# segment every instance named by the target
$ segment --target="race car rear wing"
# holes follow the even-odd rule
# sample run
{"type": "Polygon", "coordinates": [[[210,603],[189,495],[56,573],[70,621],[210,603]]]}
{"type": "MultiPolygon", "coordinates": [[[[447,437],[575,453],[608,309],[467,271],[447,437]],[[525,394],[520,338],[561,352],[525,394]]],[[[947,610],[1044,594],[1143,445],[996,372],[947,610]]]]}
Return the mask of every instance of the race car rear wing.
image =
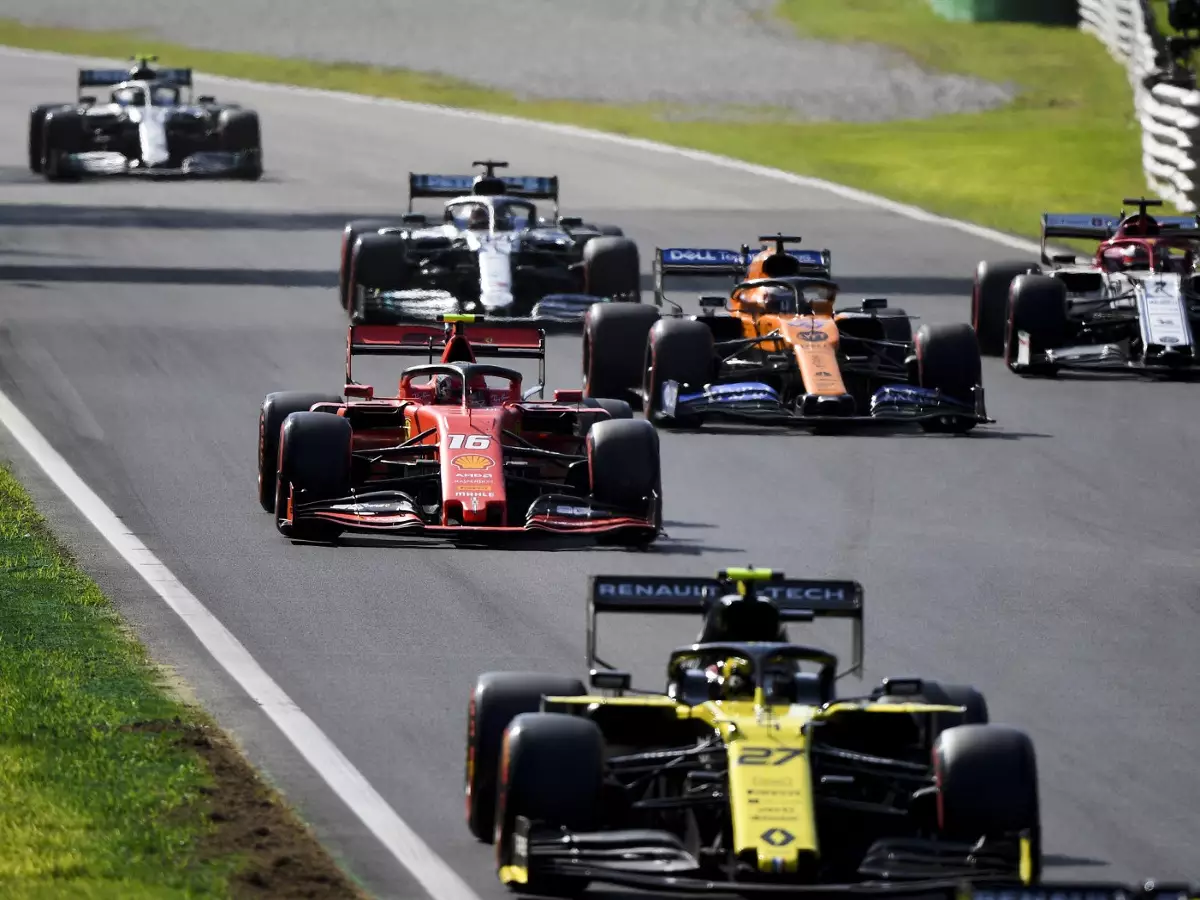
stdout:
{"type": "Polygon", "coordinates": [[[545,348],[545,331],[536,326],[536,321],[491,320],[480,325],[483,316],[468,315],[443,315],[436,320],[380,325],[352,325],[348,327],[345,383],[347,388],[359,387],[353,378],[353,359],[357,356],[426,356],[431,363],[444,352],[450,341],[464,337],[475,358],[522,358],[539,360],[540,382],[544,384],[545,348]]]}
{"type": "MultiPolygon", "coordinates": [[[[665,302],[679,309],[679,305],[665,295],[665,277],[731,278],[742,280],[754,255],[760,251],[752,251],[747,244],[739,250],[704,248],[656,248],[652,266],[655,302],[660,307],[665,302]]],[[[829,250],[802,249],[788,249],[784,251],[800,263],[798,274],[810,274],[831,277],[831,254],[829,250]]]]}
{"type": "Polygon", "coordinates": [[[184,87],[191,87],[193,82],[193,70],[189,68],[161,68],[136,72],[126,69],[80,69],[78,75],[78,88],[111,86],[130,80],[139,80],[143,78],[165,85],[184,87]]]}
{"type": "MultiPolygon", "coordinates": [[[[1048,242],[1053,239],[1106,240],[1114,235],[1123,220],[1121,216],[1099,214],[1045,213],[1041,219],[1041,255],[1043,262],[1050,263],[1050,257],[1047,251],[1048,242]]],[[[1200,215],[1187,216],[1155,216],[1154,220],[1166,237],[1180,234],[1200,240],[1200,215]]]]}
{"type": "MultiPolygon", "coordinates": [[[[409,212],[413,212],[413,200],[420,198],[452,198],[471,194],[478,178],[487,176],[467,175],[422,174],[409,172],[409,212]]],[[[503,183],[504,192],[510,196],[536,200],[541,199],[551,200],[555,203],[556,217],[559,197],[559,180],[557,176],[505,176],[493,175],[492,180],[503,183]]]]}
{"type": "Polygon", "coordinates": [[[597,575],[591,577],[587,609],[587,659],[590,672],[602,675],[603,669],[613,669],[597,657],[597,618],[600,613],[679,614],[702,616],[725,595],[735,593],[767,600],[779,611],[781,622],[809,622],[817,618],[852,619],[852,663],[849,669],[838,675],[862,674],[864,652],[863,586],[854,580],[787,579],[783,572],[766,569],[730,568],[720,572],[714,577],[659,575],[597,575]]]}

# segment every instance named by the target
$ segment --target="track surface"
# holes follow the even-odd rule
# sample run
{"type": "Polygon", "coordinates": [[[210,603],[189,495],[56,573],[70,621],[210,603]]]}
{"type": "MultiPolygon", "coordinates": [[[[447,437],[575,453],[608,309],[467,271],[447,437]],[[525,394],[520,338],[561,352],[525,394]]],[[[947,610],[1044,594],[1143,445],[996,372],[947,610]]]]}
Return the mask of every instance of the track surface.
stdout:
{"type": "Polygon", "coordinates": [[[721,106],[728,104],[785,108],[805,118],[862,121],[915,118],[994,107],[1011,100],[1012,90],[971,77],[927,71],[899,53],[866,44],[844,46],[797,38],[791,25],[773,18],[776,0],[509,0],[492,5],[469,0],[343,0],[335,4],[287,0],[285,18],[279,0],[206,0],[200,20],[194,7],[147,0],[105,0],[97,5],[71,0],[6,0],[3,13],[28,23],[90,29],[124,29],[198,47],[337,62],[352,61],[444,74],[527,97],[721,106]]]}
{"type": "MultiPolygon", "coordinates": [[[[1039,747],[1049,874],[1054,877],[1175,878],[1197,874],[1195,749],[1200,743],[1194,696],[1200,603],[1195,552],[1197,396],[1194,386],[1097,379],[1029,383],[985,362],[991,412],[1002,421],[970,438],[714,434],[663,436],[668,539],[648,555],[606,550],[513,551],[293,546],[279,538],[254,500],[257,403],[271,389],[340,386],[345,326],[332,289],[338,229],[348,216],[400,207],[406,170],[455,171],[483,153],[510,159],[521,171],[560,173],[569,209],[624,224],[647,253],[657,244],[728,245],[780,228],[829,246],[848,295],[883,294],[930,321],[961,321],[974,262],[1012,252],[947,229],[928,228],[839,198],[672,157],[519,128],[242,88],[238,98],[263,110],[270,177],[260,184],[41,183],[23,172],[26,105],[56,95],[71,75],[65,64],[0,56],[0,170],[7,204],[0,208],[0,385],[103,497],[244,643],[398,810],[486,898],[499,897],[487,849],[470,841],[461,817],[461,754],[466,694],[478,671],[507,667],[579,672],[582,658],[584,575],[601,572],[710,572],[725,564],[751,562],[819,576],[852,576],[867,585],[869,674],[917,674],[976,683],[989,694],[994,719],[1027,727],[1039,747]]],[[[413,889],[217,676],[151,605],[122,597],[131,615],[250,746],[328,838],[383,895],[412,896],[413,889]]],[[[658,681],[663,650],[691,639],[696,622],[617,623],[604,633],[616,656],[658,681]]],[[[578,341],[551,340],[550,383],[578,385],[578,341]]],[[[123,577],[93,537],[68,526],[74,545],[111,588],[123,577]]]]}

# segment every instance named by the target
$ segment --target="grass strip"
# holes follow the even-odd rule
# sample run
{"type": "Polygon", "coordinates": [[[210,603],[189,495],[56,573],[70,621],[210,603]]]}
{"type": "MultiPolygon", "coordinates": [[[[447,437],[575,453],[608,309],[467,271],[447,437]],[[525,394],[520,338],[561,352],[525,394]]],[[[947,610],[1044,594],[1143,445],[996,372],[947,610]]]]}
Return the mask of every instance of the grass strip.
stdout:
{"type": "MultiPolygon", "coordinates": [[[[622,106],[570,101],[527,100],[444,76],[346,63],[335,64],[188,48],[141,34],[34,27],[0,19],[0,44],[74,54],[124,58],[133,50],[157,53],[164,62],[222,75],[418,101],[573,124],[709,151],[851,185],[938,212],[1019,234],[1036,235],[1039,214],[1046,210],[1114,211],[1123,195],[1144,191],[1139,132],[1132,114],[1132,97],[1125,74],[1095,39],[1072,29],[1019,24],[948,22],[937,17],[923,0],[782,0],[777,12],[802,35],[839,42],[871,42],[905,53],[927,69],[975,76],[1016,86],[1018,97],[1010,106],[988,112],[882,123],[797,122],[777,110],[692,110],[651,105],[622,106]]],[[[71,83],[65,70],[63,98],[70,96],[71,83]]],[[[55,98],[30,98],[31,104],[55,98]]]]}
{"type": "Polygon", "coordinates": [[[171,697],[141,645],[126,634],[116,613],[97,587],[60,548],[19,483],[6,469],[0,469],[0,894],[6,898],[120,898],[126,900],[179,898],[266,897],[358,898],[363,896],[283,803],[258,777],[225,735],[196,710],[171,697]]]}

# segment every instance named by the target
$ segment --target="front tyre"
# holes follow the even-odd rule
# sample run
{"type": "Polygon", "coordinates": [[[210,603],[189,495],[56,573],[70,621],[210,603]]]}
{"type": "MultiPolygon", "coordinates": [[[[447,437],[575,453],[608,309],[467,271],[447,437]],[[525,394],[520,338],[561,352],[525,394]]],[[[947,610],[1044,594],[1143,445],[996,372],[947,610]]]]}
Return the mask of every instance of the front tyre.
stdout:
{"type": "Polygon", "coordinates": [[[295,412],[286,418],[281,429],[275,507],[278,530],[287,537],[300,540],[331,541],[342,531],[336,523],[323,521],[289,522],[289,498],[293,492],[303,502],[334,499],[349,495],[351,487],[352,428],[348,420],[343,417],[316,412],[295,412]]]}
{"type": "MultiPolygon", "coordinates": [[[[919,383],[922,388],[940,391],[944,396],[968,405],[974,410],[975,388],[983,382],[980,350],[974,333],[968,324],[945,324],[941,325],[924,325],[919,329],[915,342],[919,383]]],[[[964,433],[973,429],[978,423],[968,418],[947,421],[939,420],[921,422],[923,429],[931,432],[964,433]]]]}
{"type": "Polygon", "coordinates": [[[270,393],[264,400],[260,409],[258,451],[258,487],[259,501],[264,511],[271,512],[276,508],[276,495],[280,431],[284,421],[294,412],[305,412],[318,403],[341,403],[341,398],[320,393],[290,391],[270,393]]]}
{"type": "Polygon", "coordinates": [[[518,715],[539,711],[544,696],[583,696],[587,691],[578,679],[530,673],[493,672],[483,674],[478,678],[469,703],[467,724],[465,784],[466,817],[469,830],[480,842],[491,843],[494,838],[495,816],[501,746],[506,728],[518,715]]]}
{"type": "Polygon", "coordinates": [[[569,885],[556,883],[554,879],[535,879],[532,872],[528,883],[518,884],[509,880],[508,868],[513,862],[513,840],[517,816],[538,821],[545,826],[579,832],[594,831],[600,823],[604,749],[601,732],[592,720],[565,714],[535,712],[518,715],[508,727],[502,742],[500,769],[502,779],[498,791],[494,836],[498,874],[512,890],[524,893],[557,893],[582,888],[585,884],[572,878],[569,885]]]}

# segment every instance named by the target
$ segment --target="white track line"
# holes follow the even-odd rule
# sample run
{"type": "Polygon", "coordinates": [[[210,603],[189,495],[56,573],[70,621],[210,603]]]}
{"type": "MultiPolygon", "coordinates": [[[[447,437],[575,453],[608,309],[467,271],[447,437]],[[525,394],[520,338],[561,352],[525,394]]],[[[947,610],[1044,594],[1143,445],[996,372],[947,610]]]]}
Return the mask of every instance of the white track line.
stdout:
{"type": "Polygon", "coordinates": [[[435,900],[479,900],[478,896],[401,818],[325,734],[273,680],[231,632],[175,576],[81,478],[6,395],[0,392],[0,422],[95,528],[179,616],[217,662],[242,687],[349,808],[435,900]]]}
{"type": "MultiPolygon", "coordinates": [[[[180,617],[219,664],[250,695],[336,794],[435,900],[479,900],[478,896],[401,818],[325,734],[284,692],[228,629],[179,580],[128,528],[112,510],[96,495],[5,394],[0,391],[0,421],[99,532],[180,617]]],[[[485,123],[513,125],[676,156],[832,194],[927,224],[945,227],[1024,252],[1038,253],[1039,244],[988,228],[936,215],[921,209],[838,184],[699,151],[572,126],[474,111],[354,94],[204,75],[213,82],[271,91],[443,115],[485,123]]],[[[65,60],[81,57],[0,46],[0,55],[65,60]]],[[[120,65],[120,61],[102,60],[106,64],[120,65]]]]}

